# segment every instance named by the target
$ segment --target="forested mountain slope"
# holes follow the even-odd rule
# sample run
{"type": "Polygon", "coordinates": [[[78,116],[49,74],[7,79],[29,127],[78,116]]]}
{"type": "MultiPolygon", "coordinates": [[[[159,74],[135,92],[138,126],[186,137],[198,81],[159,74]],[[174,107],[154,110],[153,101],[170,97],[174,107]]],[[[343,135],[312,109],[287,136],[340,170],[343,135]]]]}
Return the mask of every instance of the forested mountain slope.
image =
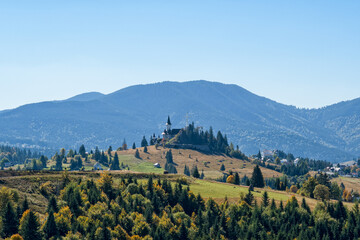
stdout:
{"type": "Polygon", "coordinates": [[[97,146],[104,148],[110,145],[120,146],[125,137],[128,143],[139,142],[142,135],[160,134],[164,128],[166,119],[169,114],[175,128],[185,127],[187,112],[190,121],[194,121],[196,125],[206,128],[213,125],[214,130],[220,130],[245,153],[255,153],[260,149],[280,149],[298,156],[303,156],[334,161],[350,160],[354,157],[360,155],[360,99],[336,104],[325,108],[308,110],[288,106],[254,94],[238,86],[205,81],[192,81],[183,83],[173,82],[166,82],[128,87],[107,95],[96,93],[83,94],[64,101],[45,102],[27,105],[8,111],[0,111],[0,142],[14,144],[23,144],[34,145],[52,149],[57,149],[61,147],[77,147],[81,144],[91,147],[97,146]]]}

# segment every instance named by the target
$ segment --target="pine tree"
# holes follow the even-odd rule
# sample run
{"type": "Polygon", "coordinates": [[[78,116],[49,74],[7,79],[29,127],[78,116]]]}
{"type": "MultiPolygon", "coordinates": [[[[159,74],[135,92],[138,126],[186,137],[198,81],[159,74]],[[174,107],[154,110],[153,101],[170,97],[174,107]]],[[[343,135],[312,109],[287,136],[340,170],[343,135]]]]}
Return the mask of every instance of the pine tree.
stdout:
{"type": "Polygon", "coordinates": [[[36,216],[31,210],[26,210],[23,214],[23,215],[20,221],[20,230],[19,232],[21,236],[22,236],[24,240],[34,240],[41,239],[41,235],[39,229],[40,225],[36,216]]]}
{"type": "Polygon", "coordinates": [[[220,171],[225,171],[225,167],[223,163],[220,168],[220,171]]]}
{"type": "Polygon", "coordinates": [[[260,169],[259,165],[256,165],[254,168],[251,180],[251,182],[254,187],[263,188],[264,186],[264,179],[260,169]]]}
{"type": "Polygon", "coordinates": [[[204,179],[205,175],[204,177],[204,172],[202,168],[202,171],[200,175],[200,179],[204,179]]]}
{"type": "Polygon", "coordinates": [[[132,146],[132,149],[136,149],[136,146],[135,141],[132,146]]]}
{"type": "Polygon", "coordinates": [[[269,199],[267,191],[264,191],[263,195],[262,196],[262,206],[267,207],[269,204],[269,199]]]}
{"type": "Polygon", "coordinates": [[[149,146],[148,145],[148,143],[144,135],[143,138],[141,142],[141,147],[149,146]]]}
{"type": "Polygon", "coordinates": [[[98,162],[100,161],[101,155],[99,148],[96,146],[94,155],[94,159],[98,162]]]}
{"type": "Polygon", "coordinates": [[[57,213],[59,209],[58,208],[57,202],[54,196],[51,196],[49,200],[48,206],[47,209],[48,214],[51,211],[55,212],[56,213],[57,213]]]}
{"type": "Polygon", "coordinates": [[[63,170],[62,165],[62,160],[58,154],[57,152],[54,157],[55,163],[56,163],[55,168],[56,171],[61,171],[63,170]]]}
{"type": "Polygon", "coordinates": [[[184,170],[184,174],[188,176],[190,176],[190,172],[189,167],[185,164],[184,170]]]}
{"type": "Polygon", "coordinates": [[[42,162],[42,167],[45,168],[46,168],[47,160],[47,158],[43,155],[41,155],[40,160],[41,164],[42,162]]]}
{"type": "Polygon", "coordinates": [[[234,175],[234,184],[236,185],[240,185],[240,178],[238,173],[236,172],[234,175]]]}
{"type": "Polygon", "coordinates": [[[134,156],[139,159],[140,159],[140,155],[138,149],[136,149],[134,156]]]}
{"type": "Polygon", "coordinates": [[[199,178],[200,176],[197,166],[198,165],[194,165],[191,172],[192,172],[192,176],[196,178],[199,178]]]}
{"type": "Polygon", "coordinates": [[[144,146],[144,152],[147,153],[148,151],[147,146],[144,146]]]}
{"type": "Polygon", "coordinates": [[[112,149],[113,151],[112,146],[109,146],[108,150],[107,151],[108,154],[111,158],[112,149]]]}
{"type": "Polygon", "coordinates": [[[26,195],[22,204],[22,213],[23,213],[27,210],[29,209],[29,204],[27,198],[27,197],[26,195]]]}
{"type": "Polygon", "coordinates": [[[111,170],[120,170],[119,161],[119,159],[117,153],[115,152],[114,158],[111,164],[110,169],[111,170]]]}
{"type": "Polygon", "coordinates": [[[81,156],[81,157],[85,158],[86,154],[85,146],[82,144],[79,149],[79,153],[81,156]]]}
{"type": "Polygon", "coordinates": [[[250,188],[248,192],[245,196],[244,201],[251,206],[254,199],[254,197],[251,191],[250,192],[250,188]]]}
{"type": "Polygon", "coordinates": [[[9,237],[18,232],[18,223],[16,214],[11,203],[9,202],[8,202],[4,211],[4,214],[2,220],[3,229],[2,230],[5,237],[9,237]]]}
{"type": "Polygon", "coordinates": [[[57,235],[58,233],[58,232],[54,216],[52,209],[51,211],[50,209],[49,214],[44,226],[43,231],[46,239],[50,239],[52,237],[57,235]]]}

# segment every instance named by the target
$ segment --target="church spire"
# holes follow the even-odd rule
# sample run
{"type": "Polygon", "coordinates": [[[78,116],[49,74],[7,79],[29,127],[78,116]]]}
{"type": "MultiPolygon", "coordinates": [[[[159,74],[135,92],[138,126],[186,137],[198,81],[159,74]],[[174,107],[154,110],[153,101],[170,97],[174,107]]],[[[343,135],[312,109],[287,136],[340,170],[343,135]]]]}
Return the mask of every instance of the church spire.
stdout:
{"type": "Polygon", "coordinates": [[[168,115],[167,125],[171,125],[170,117],[168,115]]]}

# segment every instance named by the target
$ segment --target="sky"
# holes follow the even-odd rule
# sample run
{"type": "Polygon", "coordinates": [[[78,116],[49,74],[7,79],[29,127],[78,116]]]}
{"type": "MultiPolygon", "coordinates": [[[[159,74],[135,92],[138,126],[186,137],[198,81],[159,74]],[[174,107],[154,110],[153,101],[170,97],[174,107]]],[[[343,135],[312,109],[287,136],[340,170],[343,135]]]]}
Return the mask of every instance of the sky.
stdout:
{"type": "Polygon", "coordinates": [[[316,108],[360,97],[360,1],[285,1],[199,0],[145,1],[137,0],[127,1],[35,0],[0,1],[0,110],[14,108],[24,104],[49,100],[65,99],[81,93],[93,91],[109,93],[131,85],[168,81],[186,81],[202,79],[239,85],[254,93],[282,103],[304,108],[316,108]]]}

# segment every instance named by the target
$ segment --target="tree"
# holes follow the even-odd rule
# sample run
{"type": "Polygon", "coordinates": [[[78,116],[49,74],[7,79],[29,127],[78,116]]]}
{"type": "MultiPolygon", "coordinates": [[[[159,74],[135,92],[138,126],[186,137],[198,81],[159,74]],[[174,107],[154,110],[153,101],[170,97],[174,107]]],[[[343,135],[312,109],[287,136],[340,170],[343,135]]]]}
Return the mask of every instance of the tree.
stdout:
{"type": "Polygon", "coordinates": [[[229,175],[226,180],[227,183],[229,183],[233,184],[235,179],[234,175],[229,175]]]}
{"type": "Polygon", "coordinates": [[[108,154],[111,158],[112,153],[111,155],[113,148],[112,150],[112,146],[109,146],[108,150],[107,151],[108,154]]]}
{"type": "Polygon", "coordinates": [[[2,220],[3,229],[2,229],[4,237],[9,237],[18,232],[18,224],[17,217],[14,210],[12,205],[10,201],[9,201],[6,206],[2,220]]]}
{"type": "Polygon", "coordinates": [[[100,161],[101,155],[99,148],[96,146],[95,150],[94,155],[93,155],[95,160],[98,162],[100,161]]]}
{"type": "Polygon", "coordinates": [[[259,161],[262,157],[260,149],[257,155],[257,159],[259,159],[259,161]]]}
{"type": "Polygon", "coordinates": [[[203,168],[200,175],[200,179],[204,179],[205,175],[204,174],[203,168]]]}
{"type": "Polygon", "coordinates": [[[328,187],[324,185],[320,184],[317,184],[313,192],[315,198],[317,199],[321,199],[322,201],[327,200],[331,199],[330,198],[330,192],[328,187]]]}
{"type": "Polygon", "coordinates": [[[264,192],[262,196],[262,206],[267,207],[269,204],[270,199],[269,198],[267,191],[264,191],[264,192]]]}
{"type": "Polygon", "coordinates": [[[51,211],[50,209],[48,217],[44,225],[43,230],[46,239],[50,239],[52,237],[57,235],[58,233],[58,232],[54,216],[52,209],[51,211]]]}
{"type": "Polygon", "coordinates": [[[240,185],[240,178],[238,173],[236,172],[234,175],[234,184],[236,185],[240,185]]]}
{"type": "Polygon", "coordinates": [[[184,170],[184,174],[188,176],[190,176],[190,172],[189,167],[185,164],[184,170]]]}
{"type": "Polygon", "coordinates": [[[132,146],[132,149],[136,149],[136,146],[135,141],[132,146]]]}
{"type": "Polygon", "coordinates": [[[260,168],[259,165],[256,165],[254,168],[252,175],[251,182],[255,188],[256,187],[263,188],[264,186],[264,179],[260,168]]]}
{"type": "Polygon", "coordinates": [[[119,159],[117,153],[115,152],[114,158],[110,166],[110,170],[120,170],[119,159]]]}
{"type": "Polygon", "coordinates": [[[19,233],[20,233],[24,240],[30,240],[41,239],[41,235],[39,229],[40,225],[36,216],[31,210],[26,210],[23,214],[21,219],[20,222],[20,229],[19,233]]]}
{"type": "Polygon", "coordinates": [[[127,150],[127,145],[125,137],[123,141],[122,148],[123,150],[127,150]]]}
{"type": "Polygon", "coordinates": [[[55,212],[58,212],[59,209],[58,208],[57,202],[54,196],[51,196],[48,204],[47,210],[48,214],[50,211],[57,213],[55,212]]]}
{"type": "Polygon", "coordinates": [[[315,188],[318,183],[317,180],[313,177],[309,177],[308,180],[303,183],[303,187],[302,188],[306,196],[308,196],[312,198],[314,198],[314,196],[313,192],[315,188]]]}
{"type": "Polygon", "coordinates": [[[140,155],[138,149],[136,149],[134,156],[139,159],[140,159],[140,155]]]}
{"type": "Polygon", "coordinates": [[[295,193],[299,190],[298,189],[296,185],[292,185],[290,188],[290,192],[295,193]]]}
{"type": "Polygon", "coordinates": [[[22,204],[22,210],[21,208],[22,212],[23,213],[27,210],[29,209],[29,204],[27,198],[27,197],[26,195],[22,204]]]}
{"type": "Polygon", "coordinates": [[[225,171],[225,167],[223,163],[220,168],[220,171],[225,171]]]}
{"type": "Polygon", "coordinates": [[[149,146],[148,145],[148,143],[144,135],[143,138],[141,142],[141,147],[149,146]]]}
{"type": "Polygon", "coordinates": [[[147,146],[144,146],[144,152],[147,153],[148,151],[147,146]]]}
{"type": "Polygon", "coordinates": [[[46,168],[47,160],[47,158],[43,155],[41,155],[39,161],[40,159],[41,164],[42,162],[42,167],[45,168],[46,168]]]}
{"type": "Polygon", "coordinates": [[[340,200],[342,196],[342,190],[336,182],[332,182],[331,185],[330,191],[330,195],[332,199],[340,200]]]}
{"type": "Polygon", "coordinates": [[[250,190],[249,188],[247,195],[246,193],[244,200],[244,201],[251,206],[254,199],[254,197],[251,191],[250,190]]]}
{"type": "Polygon", "coordinates": [[[55,164],[55,170],[57,171],[61,171],[63,170],[62,165],[62,160],[58,154],[57,152],[54,157],[55,162],[56,166],[55,164]]]}
{"type": "Polygon", "coordinates": [[[319,184],[324,185],[329,188],[331,187],[330,179],[329,178],[327,174],[326,173],[322,174],[324,173],[320,173],[317,177],[316,180],[317,180],[319,184]]]}
{"type": "Polygon", "coordinates": [[[192,176],[195,178],[199,178],[200,176],[197,166],[198,165],[194,165],[191,172],[192,172],[192,176]]]}
{"type": "Polygon", "coordinates": [[[81,157],[85,158],[86,154],[85,146],[82,144],[79,149],[79,153],[81,156],[81,157]]]}

